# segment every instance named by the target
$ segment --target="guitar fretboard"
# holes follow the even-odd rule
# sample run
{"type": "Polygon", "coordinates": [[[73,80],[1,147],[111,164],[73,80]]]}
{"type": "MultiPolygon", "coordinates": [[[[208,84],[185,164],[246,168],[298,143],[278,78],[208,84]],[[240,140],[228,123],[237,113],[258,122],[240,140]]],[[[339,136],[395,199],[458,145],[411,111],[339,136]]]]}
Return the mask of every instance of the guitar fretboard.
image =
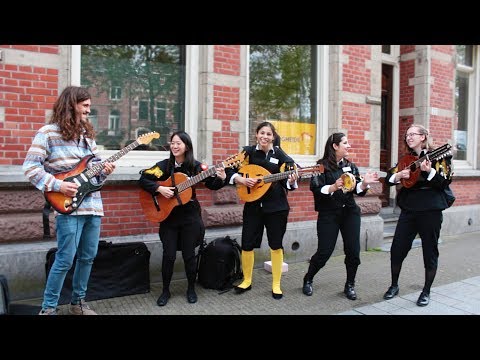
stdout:
{"type": "Polygon", "coordinates": [[[141,144],[136,140],[115,154],[111,156],[107,159],[93,166],[87,171],[85,173],[88,178],[91,178],[99,174],[104,167],[106,162],[113,162],[117,160],[141,144]]]}
{"type": "Polygon", "coordinates": [[[278,181],[287,177],[297,172],[300,178],[307,178],[312,176],[316,173],[321,171],[318,167],[312,167],[310,168],[304,168],[295,170],[291,170],[279,173],[272,174],[264,176],[263,179],[264,182],[267,183],[278,181]]]}
{"type": "Polygon", "coordinates": [[[437,160],[443,156],[447,156],[450,152],[451,146],[448,144],[446,144],[421,157],[410,164],[407,168],[412,168],[410,169],[414,171],[413,167],[416,169],[427,157],[427,155],[429,159],[437,160]]]}
{"type": "Polygon", "coordinates": [[[194,185],[198,183],[208,177],[211,176],[216,173],[216,169],[220,167],[224,167],[222,163],[215,166],[214,166],[207,170],[202,172],[195,176],[194,176],[183,182],[178,185],[177,186],[178,191],[181,192],[194,185]]]}

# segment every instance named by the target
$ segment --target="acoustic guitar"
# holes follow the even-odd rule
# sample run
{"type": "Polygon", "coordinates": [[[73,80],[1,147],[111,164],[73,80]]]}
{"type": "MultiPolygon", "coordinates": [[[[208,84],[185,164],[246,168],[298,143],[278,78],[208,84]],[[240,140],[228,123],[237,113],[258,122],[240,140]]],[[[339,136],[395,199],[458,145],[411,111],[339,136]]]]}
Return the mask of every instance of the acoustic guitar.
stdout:
{"type": "Polygon", "coordinates": [[[139,200],[143,211],[147,219],[153,222],[161,222],[167,218],[175,206],[186,204],[192,198],[192,191],[191,187],[210,176],[214,175],[219,167],[223,168],[230,167],[239,166],[245,158],[245,154],[241,152],[212,167],[209,169],[189,178],[184,174],[179,172],[174,174],[164,181],[157,181],[158,186],[172,187],[175,182],[174,196],[171,198],[165,198],[162,194],[154,195],[142,189],[139,191],[139,200]]]}
{"type": "Polygon", "coordinates": [[[148,144],[154,139],[158,139],[160,134],[156,132],[151,132],[139,136],[135,141],[107,159],[87,169],[88,163],[96,156],[92,155],[85,156],[73,169],[63,172],[58,173],[53,175],[56,179],[75,183],[79,186],[75,197],[69,197],[60,192],[45,192],[44,195],[46,199],[56,211],[62,214],[69,214],[76,210],[83,201],[87,194],[100,190],[103,184],[95,184],[91,182],[92,178],[98,175],[103,169],[106,162],[112,163],[141,144],[148,144]]]}
{"type": "Polygon", "coordinates": [[[314,166],[300,168],[283,172],[272,174],[267,170],[260,166],[252,164],[244,165],[239,169],[238,174],[245,178],[258,178],[258,182],[251,188],[248,187],[241,184],[237,184],[237,193],[240,199],[246,202],[251,202],[260,199],[268,190],[273,182],[281,180],[286,178],[290,175],[296,173],[298,174],[299,178],[307,178],[324,172],[324,168],[323,164],[318,164],[314,166]]]}
{"type": "Polygon", "coordinates": [[[409,168],[411,172],[410,173],[410,177],[407,179],[401,179],[401,182],[404,187],[409,188],[413,186],[416,182],[420,174],[420,164],[426,159],[433,160],[437,160],[448,156],[452,154],[451,150],[452,146],[447,143],[436,149],[419,158],[413,155],[405,155],[399,162],[397,166],[399,171],[409,168]]]}

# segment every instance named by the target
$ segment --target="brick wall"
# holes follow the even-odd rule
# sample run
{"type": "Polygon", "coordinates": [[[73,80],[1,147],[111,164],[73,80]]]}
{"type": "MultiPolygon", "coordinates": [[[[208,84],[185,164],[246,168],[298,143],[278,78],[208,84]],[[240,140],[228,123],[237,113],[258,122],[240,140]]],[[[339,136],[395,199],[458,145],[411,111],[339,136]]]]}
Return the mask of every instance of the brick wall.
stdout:
{"type": "Polygon", "coordinates": [[[240,76],[240,45],[214,45],[214,72],[216,73],[229,75],[240,76]]]}
{"type": "MultiPolygon", "coordinates": [[[[45,124],[47,111],[51,110],[58,95],[58,69],[32,66],[19,66],[11,64],[0,63],[0,107],[4,107],[4,122],[0,122],[0,160],[0,165],[21,165],[36,131],[45,124]]],[[[8,48],[32,52],[58,54],[59,50],[57,46],[19,45],[2,45],[0,48],[8,48]]]]}

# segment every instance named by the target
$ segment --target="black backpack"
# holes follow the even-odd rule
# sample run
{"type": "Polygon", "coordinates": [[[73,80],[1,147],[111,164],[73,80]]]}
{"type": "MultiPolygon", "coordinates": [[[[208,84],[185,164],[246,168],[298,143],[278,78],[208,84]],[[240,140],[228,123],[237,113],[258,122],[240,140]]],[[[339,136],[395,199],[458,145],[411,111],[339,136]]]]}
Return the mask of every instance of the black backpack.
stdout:
{"type": "Polygon", "coordinates": [[[224,237],[216,238],[205,246],[205,242],[201,245],[198,256],[198,281],[204,288],[224,291],[228,291],[232,288],[235,281],[243,277],[241,266],[241,248],[235,239],[231,239],[228,235],[224,237]]]}

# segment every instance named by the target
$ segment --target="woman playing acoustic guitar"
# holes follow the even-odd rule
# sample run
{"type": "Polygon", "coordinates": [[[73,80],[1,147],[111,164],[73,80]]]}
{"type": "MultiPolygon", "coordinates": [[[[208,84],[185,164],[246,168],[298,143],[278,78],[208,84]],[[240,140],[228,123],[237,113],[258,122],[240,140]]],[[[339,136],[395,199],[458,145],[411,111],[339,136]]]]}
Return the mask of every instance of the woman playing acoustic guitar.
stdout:
{"type": "MultiPolygon", "coordinates": [[[[162,272],[163,291],[157,301],[158,306],[165,306],[171,296],[169,286],[172,278],[177,249],[182,251],[188,285],[186,296],[189,303],[197,303],[197,296],[195,291],[196,265],[195,249],[203,240],[205,230],[200,211],[200,206],[193,188],[191,200],[175,207],[161,224],[159,230],[159,234],[163,247],[162,272]]],[[[158,184],[170,177],[174,182],[174,173],[181,172],[190,178],[208,169],[194,158],[192,142],[190,137],[185,131],[177,131],[170,137],[170,157],[157,163],[151,168],[142,171],[139,183],[142,188],[154,196],[160,195],[168,199],[174,199],[178,194],[174,193],[175,188],[171,182],[171,186],[163,186],[158,184]]],[[[204,181],[206,187],[212,190],[218,190],[224,186],[226,175],[223,167],[217,167],[214,175],[207,177],[204,181]]]]}
{"type": "MultiPolygon", "coordinates": [[[[242,240],[242,269],[244,276],[243,282],[235,287],[235,293],[240,294],[252,288],[252,276],[254,264],[254,248],[260,248],[265,227],[267,231],[268,242],[270,249],[272,265],[272,295],[274,299],[281,299],[283,295],[280,287],[283,259],[283,250],[282,243],[288,221],[289,207],[286,194],[287,190],[293,190],[298,187],[296,181],[298,176],[293,173],[282,181],[273,182],[264,195],[257,200],[245,203],[243,213],[242,240]]],[[[257,144],[252,146],[245,146],[243,150],[247,156],[246,163],[260,166],[272,174],[279,173],[283,164],[285,164],[285,171],[294,169],[294,162],[279,146],[272,146],[278,136],[273,125],[268,122],[263,122],[256,128],[256,136],[257,144]]],[[[262,179],[254,177],[241,177],[241,168],[237,172],[227,169],[228,183],[245,186],[253,191],[254,186],[262,179]]]]}
{"type": "Polygon", "coordinates": [[[399,293],[398,280],[403,262],[411,248],[413,241],[418,233],[421,237],[425,275],[425,281],[423,289],[417,301],[417,306],[425,306],[429,304],[430,294],[430,289],[436,275],[439,254],[438,243],[443,217],[442,211],[448,207],[444,194],[444,188],[451,183],[451,158],[448,147],[443,151],[431,150],[428,141],[428,130],[421,125],[413,124],[407,130],[404,138],[406,148],[410,152],[400,160],[398,165],[388,171],[385,181],[390,186],[402,183],[402,187],[397,194],[397,203],[401,210],[394,236],[391,249],[391,285],[384,295],[385,300],[391,299],[399,293]]]}

